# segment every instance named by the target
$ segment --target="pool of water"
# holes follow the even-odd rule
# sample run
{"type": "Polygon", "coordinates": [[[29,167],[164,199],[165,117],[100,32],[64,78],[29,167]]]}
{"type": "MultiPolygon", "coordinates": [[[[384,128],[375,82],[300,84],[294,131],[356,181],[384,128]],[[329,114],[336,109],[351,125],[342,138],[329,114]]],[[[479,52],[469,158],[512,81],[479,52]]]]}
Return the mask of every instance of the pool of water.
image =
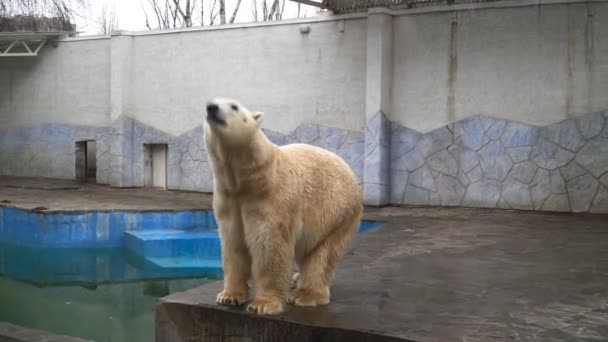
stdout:
{"type": "MultiPolygon", "coordinates": [[[[26,327],[101,342],[124,342],[154,341],[154,319],[157,300],[172,293],[186,290],[222,278],[219,243],[219,237],[212,223],[203,231],[158,229],[168,225],[180,223],[177,227],[214,222],[214,218],[207,213],[179,214],[186,219],[176,221],[171,215],[151,214],[157,216],[127,217],[123,219],[132,223],[132,230],[119,226],[121,216],[109,216],[106,221],[117,224],[100,225],[98,217],[91,221],[89,213],[71,215],[40,217],[25,211],[4,212],[0,229],[0,271],[0,320],[26,327]],[[116,234],[115,239],[105,239],[116,234]]],[[[358,232],[363,232],[381,225],[380,221],[362,221],[358,232]]]]}
{"type": "Polygon", "coordinates": [[[156,280],[148,280],[125,283],[112,283],[93,286],[63,285],[59,286],[41,287],[0,276],[0,320],[26,327],[48,331],[63,335],[73,336],[100,342],[105,341],[117,342],[122,341],[154,341],[154,308],[158,299],[171,293],[185,290],[210,282],[207,278],[156,280]]]}
{"type": "Polygon", "coordinates": [[[198,269],[167,269],[152,267],[124,249],[39,249],[5,244],[0,244],[0,320],[30,328],[44,330],[59,334],[79,337],[100,342],[105,341],[154,341],[154,308],[158,299],[172,293],[189,289],[221,278],[221,270],[198,269]]]}

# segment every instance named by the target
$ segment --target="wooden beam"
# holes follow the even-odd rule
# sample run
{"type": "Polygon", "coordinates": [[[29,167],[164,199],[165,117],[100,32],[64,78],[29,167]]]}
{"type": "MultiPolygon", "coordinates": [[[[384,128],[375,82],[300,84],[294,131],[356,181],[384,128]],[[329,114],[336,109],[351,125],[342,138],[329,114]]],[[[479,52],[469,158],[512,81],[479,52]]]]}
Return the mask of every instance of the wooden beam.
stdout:
{"type": "Polygon", "coordinates": [[[299,3],[312,6],[317,7],[324,9],[328,9],[328,7],[323,3],[310,0],[290,0],[293,2],[299,3]]]}

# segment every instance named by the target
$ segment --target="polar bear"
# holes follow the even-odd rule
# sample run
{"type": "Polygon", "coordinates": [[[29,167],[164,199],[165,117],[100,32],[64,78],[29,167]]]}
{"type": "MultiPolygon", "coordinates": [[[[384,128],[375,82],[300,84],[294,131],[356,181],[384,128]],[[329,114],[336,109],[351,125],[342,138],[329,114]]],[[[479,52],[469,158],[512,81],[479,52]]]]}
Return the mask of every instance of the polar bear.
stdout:
{"type": "Polygon", "coordinates": [[[227,305],[242,305],[249,297],[248,281],[252,275],[256,295],[247,307],[248,311],[260,314],[276,314],[284,311],[286,303],[302,306],[324,305],[330,303],[330,289],[335,268],[357,230],[363,211],[363,200],[361,191],[354,174],[346,162],[334,153],[311,145],[293,144],[279,147],[271,142],[260,129],[264,113],[251,112],[235,100],[215,98],[206,105],[205,139],[214,177],[213,209],[219,226],[224,272],[224,289],[217,297],[217,303],[227,305]],[[295,286],[289,296],[294,260],[300,272],[294,276],[295,286]]]}

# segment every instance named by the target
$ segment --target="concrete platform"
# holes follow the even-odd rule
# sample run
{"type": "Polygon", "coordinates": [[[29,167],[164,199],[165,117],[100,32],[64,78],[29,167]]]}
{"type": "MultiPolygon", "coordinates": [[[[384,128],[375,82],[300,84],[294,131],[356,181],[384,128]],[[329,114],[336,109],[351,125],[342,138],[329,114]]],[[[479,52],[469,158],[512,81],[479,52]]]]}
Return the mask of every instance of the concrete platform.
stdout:
{"type": "Polygon", "coordinates": [[[468,209],[419,209],[387,208],[367,212],[366,219],[386,220],[382,227],[359,234],[353,247],[339,268],[332,294],[332,303],[326,307],[307,309],[290,307],[289,311],[277,317],[261,317],[246,313],[242,308],[229,308],[216,305],[214,301],[222,283],[215,283],[163,298],[157,307],[156,320],[157,341],[465,341],[608,341],[608,216],[540,214],[524,212],[468,209]]]}
{"type": "Polygon", "coordinates": [[[32,210],[44,212],[85,211],[161,211],[171,211],[202,210],[211,208],[211,195],[203,193],[139,188],[132,189],[118,188],[87,183],[80,184],[73,181],[65,180],[38,178],[0,177],[0,206],[32,210]]]}

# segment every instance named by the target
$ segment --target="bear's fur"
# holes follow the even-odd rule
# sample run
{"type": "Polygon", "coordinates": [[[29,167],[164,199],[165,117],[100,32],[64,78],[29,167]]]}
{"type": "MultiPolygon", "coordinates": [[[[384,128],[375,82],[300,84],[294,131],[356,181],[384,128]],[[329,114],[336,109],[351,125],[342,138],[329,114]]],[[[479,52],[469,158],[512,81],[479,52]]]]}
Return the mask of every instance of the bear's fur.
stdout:
{"type": "Polygon", "coordinates": [[[250,112],[235,100],[216,99],[208,103],[205,127],[205,138],[214,176],[213,208],[218,222],[221,241],[224,272],[224,290],[216,297],[219,304],[240,305],[248,299],[248,281],[252,275],[255,288],[255,297],[246,309],[262,314],[275,314],[283,311],[286,302],[301,306],[324,305],[330,303],[330,290],[335,267],[357,230],[363,211],[362,193],[353,172],[345,161],[332,152],[307,144],[292,144],[280,147],[270,142],[260,129],[263,114],[250,112]],[[294,276],[295,287],[289,296],[293,259],[298,265],[299,275],[294,276]]]}

